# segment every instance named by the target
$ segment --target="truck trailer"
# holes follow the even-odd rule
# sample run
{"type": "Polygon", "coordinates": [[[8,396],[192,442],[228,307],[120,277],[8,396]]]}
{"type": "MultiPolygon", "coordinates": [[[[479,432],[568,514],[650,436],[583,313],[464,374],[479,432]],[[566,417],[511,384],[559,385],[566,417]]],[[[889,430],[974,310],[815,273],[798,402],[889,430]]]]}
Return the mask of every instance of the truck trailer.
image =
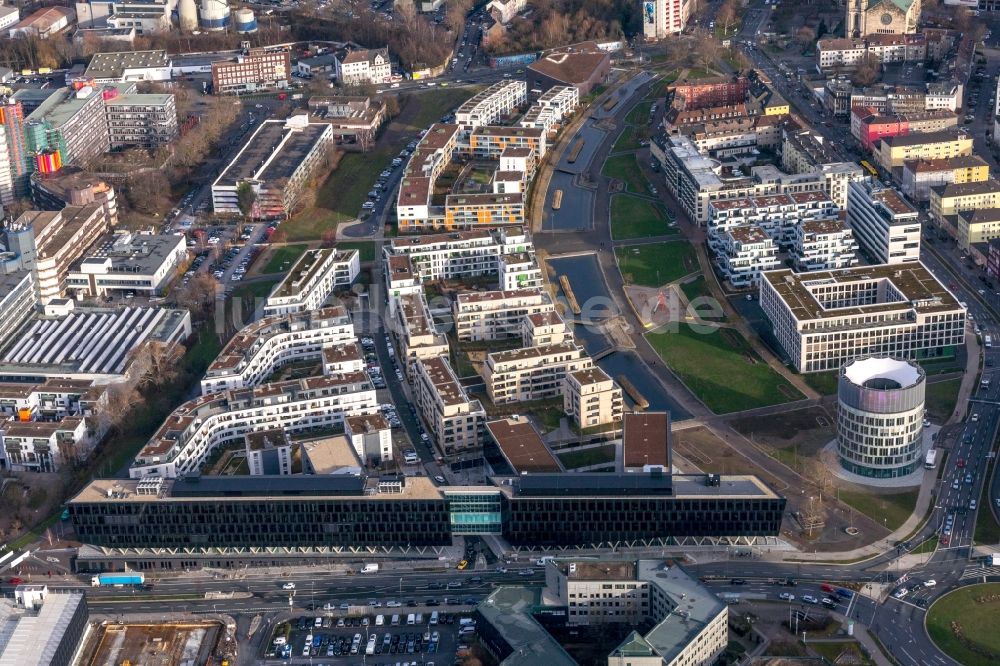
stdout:
{"type": "Polygon", "coordinates": [[[120,573],[104,573],[92,576],[91,581],[92,587],[107,586],[143,585],[144,581],[144,574],[140,572],[124,572],[120,573]]]}

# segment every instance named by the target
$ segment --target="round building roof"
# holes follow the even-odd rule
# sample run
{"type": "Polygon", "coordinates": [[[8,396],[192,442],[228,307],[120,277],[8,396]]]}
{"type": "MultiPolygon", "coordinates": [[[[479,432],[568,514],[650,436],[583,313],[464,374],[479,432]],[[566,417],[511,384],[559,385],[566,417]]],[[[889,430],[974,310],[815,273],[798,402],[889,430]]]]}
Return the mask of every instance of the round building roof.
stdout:
{"type": "Polygon", "coordinates": [[[924,370],[912,362],[886,357],[869,357],[852,361],[843,367],[842,373],[848,380],[857,385],[876,390],[885,390],[906,388],[917,384],[924,375],[924,370]]]}

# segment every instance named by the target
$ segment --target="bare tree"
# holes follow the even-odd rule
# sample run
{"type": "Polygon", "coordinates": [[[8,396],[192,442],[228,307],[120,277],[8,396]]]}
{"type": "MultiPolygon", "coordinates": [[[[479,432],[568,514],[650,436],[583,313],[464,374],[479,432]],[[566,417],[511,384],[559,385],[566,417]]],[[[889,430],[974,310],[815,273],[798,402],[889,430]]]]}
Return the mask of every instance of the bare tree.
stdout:
{"type": "Polygon", "coordinates": [[[878,81],[880,76],[881,66],[876,57],[870,53],[867,53],[859,62],[855,70],[851,76],[851,80],[854,85],[861,87],[866,87],[872,85],[878,81]]]}
{"type": "Polygon", "coordinates": [[[396,15],[400,17],[405,24],[410,25],[416,20],[417,10],[414,0],[396,0],[394,6],[396,15]]]}
{"type": "Polygon", "coordinates": [[[107,388],[102,406],[92,415],[88,419],[88,427],[100,437],[109,430],[120,430],[136,401],[135,383],[127,381],[111,385],[107,388]]]}
{"type": "Polygon", "coordinates": [[[738,11],[736,5],[735,0],[724,0],[716,15],[716,21],[723,26],[723,35],[728,37],[731,27],[738,18],[738,11]]]}
{"type": "Polygon", "coordinates": [[[167,344],[159,341],[147,340],[132,352],[129,374],[138,389],[145,391],[151,388],[167,384],[175,378],[178,371],[182,353],[181,346],[175,343],[167,344]]]}
{"type": "Polygon", "coordinates": [[[187,285],[182,287],[177,296],[177,304],[188,309],[195,315],[204,318],[210,314],[216,302],[216,295],[219,289],[218,281],[211,275],[207,273],[197,273],[187,285]]]}
{"type": "Polygon", "coordinates": [[[811,45],[816,41],[816,30],[808,25],[802,25],[796,32],[795,37],[797,42],[804,47],[811,45]]]}
{"type": "Polygon", "coordinates": [[[472,0],[450,0],[447,9],[444,22],[448,29],[456,33],[462,30],[469,12],[472,6],[472,0]]]}

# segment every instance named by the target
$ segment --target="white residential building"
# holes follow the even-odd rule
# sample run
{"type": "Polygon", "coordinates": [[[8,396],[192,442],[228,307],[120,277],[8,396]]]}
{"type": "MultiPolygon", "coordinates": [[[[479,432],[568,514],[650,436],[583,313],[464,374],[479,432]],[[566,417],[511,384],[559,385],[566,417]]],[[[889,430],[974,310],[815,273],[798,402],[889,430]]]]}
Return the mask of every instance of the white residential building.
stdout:
{"type": "Polygon", "coordinates": [[[486,420],[486,412],[478,400],[470,399],[461,385],[446,358],[437,356],[422,359],[415,364],[416,370],[414,382],[414,402],[439,450],[447,455],[481,447],[483,430],[486,420]]]}
{"type": "MultiPolygon", "coordinates": [[[[300,445],[291,443],[282,429],[256,431],[245,435],[245,452],[250,476],[271,475],[288,475],[293,474],[293,451],[300,445]]],[[[297,472],[301,474],[301,466],[297,472]]]]}
{"type": "Polygon", "coordinates": [[[964,342],[966,310],[949,290],[920,262],[890,265],[858,266],[848,269],[797,274],[787,268],[763,273],[760,290],[760,304],[770,322],[776,338],[796,370],[803,373],[838,370],[846,361],[865,355],[889,356],[912,359],[932,357],[949,353],[964,342]]]}
{"type": "Polygon", "coordinates": [[[37,297],[33,272],[29,270],[17,269],[9,273],[0,273],[0,311],[3,315],[0,319],[0,349],[6,348],[7,344],[35,310],[39,303],[37,297]]]}
{"type": "Polygon", "coordinates": [[[543,312],[529,315],[523,318],[521,331],[522,341],[522,347],[527,348],[560,343],[567,341],[573,342],[573,334],[556,310],[543,312]]]}
{"type": "Polygon", "coordinates": [[[308,114],[296,114],[284,121],[270,120],[261,123],[234,158],[222,171],[212,185],[212,206],[216,214],[241,216],[238,191],[242,185],[250,184],[255,194],[252,216],[257,219],[285,219],[299,207],[303,190],[327,159],[334,144],[333,127],[331,123],[309,123],[308,114]]]}
{"type": "Polygon", "coordinates": [[[455,112],[455,122],[464,128],[471,129],[479,126],[496,124],[515,109],[527,101],[527,86],[525,80],[511,79],[494,84],[465,101],[455,112]]]}
{"type": "Polygon", "coordinates": [[[494,404],[528,401],[562,397],[564,380],[567,373],[590,368],[594,365],[584,350],[572,341],[565,341],[560,343],[489,353],[482,372],[489,396],[494,404]]]}
{"type": "Polygon", "coordinates": [[[37,384],[11,383],[0,383],[0,415],[15,417],[21,421],[54,421],[69,416],[98,416],[107,403],[107,394],[106,387],[87,380],[71,380],[59,378],[52,378],[37,384]]]}
{"type": "Polygon", "coordinates": [[[346,417],[344,421],[345,429],[345,434],[359,459],[365,462],[381,463],[393,459],[391,425],[381,413],[346,417]]]}
{"type": "Polygon", "coordinates": [[[381,49],[362,49],[349,52],[338,65],[338,78],[343,86],[388,83],[391,78],[391,64],[387,48],[381,49]]]}
{"type": "Polygon", "coordinates": [[[209,367],[201,383],[201,391],[203,395],[224,390],[245,388],[256,386],[286,364],[295,362],[321,359],[325,348],[353,342],[356,334],[350,318],[345,308],[340,305],[316,310],[265,317],[240,330],[227,344],[209,367]]]}
{"type": "Polygon", "coordinates": [[[877,181],[868,180],[850,184],[847,219],[861,248],[875,261],[886,264],[919,262],[921,225],[918,211],[895,190],[884,186],[877,181]]]}
{"type": "Polygon", "coordinates": [[[522,320],[527,315],[549,311],[555,309],[547,293],[538,288],[509,291],[465,292],[457,294],[453,303],[452,311],[456,335],[459,340],[474,341],[492,341],[517,337],[521,336],[522,320]]]}
{"type": "Polygon", "coordinates": [[[501,290],[507,291],[538,288],[543,286],[540,268],[537,263],[533,253],[503,254],[500,259],[498,282],[501,290]]]}
{"type": "Polygon", "coordinates": [[[645,0],[641,5],[643,35],[647,41],[664,39],[672,35],[680,34],[684,29],[692,12],[699,6],[691,0],[645,0]]]}
{"type": "Polygon", "coordinates": [[[15,6],[0,6],[0,31],[5,31],[12,26],[17,24],[19,21],[19,8],[15,6]]]}
{"type": "Polygon", "coordinates": [[[819,40],[816,45],[817,64],[822,71],[852,69],[858,66],[867,56],[882,64],[909,62],[923,62],[927,57],[926,36],[922,33],[915,34],[874,34],[858,38],[836,38],[819,40]]]}
{"type": "Polygon", "coordinates": [[[261,385],[253,388],[222,391],[193,399],[176,408],[136,457],[130,469],[130,477],[160,476],[168,479],[197,470],[219,445],[244,441],[245,435],[258,431],[282,429],[288,433],[303,433],[339,426],[347,416],[378,413],[379,405],[375,390],[364,372],[336,377],[320,376],[261,385]]]}
{"type": "Polygon", "coordinates": [[[93,203],[81,206],[68,206],[58,211],[28,211],[19,216],[15,223],[6,228],[5,249],[15,257],[8,255],[3,260],[11,265],[33,271],[36,286],[42,306],[63,296],[67,277],[72,265],[102,236],[109,231],[109,221],[101,204],[93,203]]]}
{"type": "Polygon", "coordinates": [[[812,183],[812,189],[784,194],[777,194],[714,200],[709,203],[710,215],[707,228],[710,239],[720,237],[726,230],[747,225],[759,226],[781,248],[790,247],[794,242],[797,228],[807,220],[827,219],[836,217],[838,209],[819,183],[812,183]]]}
{"type": "Polygon", "coordinates": [[[95,386],[92,381],[55,378],[36,384],[0,383],[0,470],[48,472],[59,470],[64,464],[86,461],[106,430],[100,419],[107,404],[107,393],[104,386],[95,386]],[[86,422],[87,417],[98,417],[91,423],[86,422]]]}
{"type": "Polygon", "coordinates": [[[753,167],[749,176],[741,174],[726,175],[717,161],[702,155],[695,144],[684,135],[668,135],[663,146],[654,141],[650,144],[652,154],[662,164],[666,186],[689,216],[699,224],[706,224],[710,218],[710,205],[716,200],[783,194],[815,190],[819,186],[840,209],[846,208],[848,183],[865,177],[861,167],[853,163],[839,163],[817,164],[807,173],[787,174],[770,165],[753,167]]]}
{"type": "Polygon", "coordinates": [[[724,279],[728,280],[735,288],[743,288],[756,285],[759,281],[761,272],[776,269],[780,264],[778,257],[778,248],[772,238],[757,225],[743,225],[730,228],[713,237],[708,243],[716,254],[715,260],[724,279]]]}
{"type": "Polygon", "coordinates": [[[541,285],[541,274],[535,262],[533,242],[528,234],[520,227],[501,227],[415,236],[400,236],[392,239],[383,251],[392,269],[387,272],[386,279],[397,281],[389,285],[390,296],[398,289],[413,285],[402,282],[413,279],[417,282],[440,280],[458,280],[498,275],[503,289],[508,289],[510,281],[519,282],[518,277],[523,273],[531,273],[520,280],[523,288],[541,285]],[[524,257],[535,267],[529,271],[522,265],[524,257]],[[409,265],[393,259],[399,257],[409,257],[409,265]],[[505,266],[504,260],[508,256],[511,262],[505,266]]]}
{"type": "Polygon", "coordinates": [[[64,465],[86,461],[97,442],[89,436],[85,419],[81,416],[68,416],[56,421],[23,421],[13,418],[0,422],[0,467],[12,471],[45,472],[58,472],[64,465]]]}
{"type": "Polygon", "coordinates": [[[526,0],[491,0],[486,7],[486,12],[492,15],[498,21],[503,24],[507,24],[521,11],[525,8],[527,4],[526,0]]]}
{"type": "Polygon", "coordinates": [[[408,377],[412,378],[415,371],[414,365],[417,360],[449,356],[449,344],[446,336],[438,332],[431,317],[424,294],[421,292],[395,297],[392,311],[394,318],[394,327],[397,332],[400,346],[398,351],[400,362],[404,367],[408,377]]]}
{"type": "Polygon", "coordinates": [[[579,89],[574,86],[554,86],[541,95],[529,109],[519,122],[521,127],[537,127],[549,132],[557,125],[561,124],[564,119],[574,113],[579,105],[579,89]]]}
{"type": "Polygon", "coordinates": [[[329,376],[344,375],[364,371],[365,369],[364,356],[357,342],[350,342],[324,347],[322,351],[322,373],[329,376]]]}
{"type": "Polygon", "coordinates": [[[268,316],[311,311],[320,309],[336,288],[346,288],[352,284],[360,272],[360,260],[358,250],[339,251],[335,248],[324,248],[305,251],[282,281],[273,289],[264,306],[264,315],[268,316]]]}
{"type": "Polygon", "coordinates": [[[857,264],[857,245],[851,229],[838,219],[806,220],[797,227],[795,238],[790,254],[793,260],[795,268],[799,272],[848,268],[857,264]]]}
{"type": "Polygon", "coordinates": [[[598,366],[566,374],[563,395],[564,412],[581,428],[588,428],[621,421],[623,412],[623,397],[621,388],[598,366]]]}
{"type": "Polygon", "coordinates": [[[174,278],[178,269],[187,260],[187,247],[183,236],[169,235],[135,234],[126,231],[115,233],[92,246],[85,256],[71,265],[66,277],[66,288],[81,296],[98,297],[131,293],[146,296],[157,296],[162,294],[170,281],[174,278]]]}

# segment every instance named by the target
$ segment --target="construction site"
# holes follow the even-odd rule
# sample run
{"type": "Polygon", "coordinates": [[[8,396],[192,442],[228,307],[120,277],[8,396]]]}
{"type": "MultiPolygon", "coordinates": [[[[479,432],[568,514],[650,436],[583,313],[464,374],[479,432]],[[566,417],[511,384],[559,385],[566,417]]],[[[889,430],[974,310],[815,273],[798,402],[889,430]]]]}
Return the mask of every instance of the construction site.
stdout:
{"type": "MultiPolygon", "coordinates": [[[[89,655],[78,662],[89,666],[198,666],[205,664],[216,666],[227,662],[224,644],[225,627],[217,622],[192,622],[173,623],[118,623],[106,622],[96,627],[90,634],[83,655],[89,655]]],[[[232,658],[227,663],[235,663],[232,658]]]]}

